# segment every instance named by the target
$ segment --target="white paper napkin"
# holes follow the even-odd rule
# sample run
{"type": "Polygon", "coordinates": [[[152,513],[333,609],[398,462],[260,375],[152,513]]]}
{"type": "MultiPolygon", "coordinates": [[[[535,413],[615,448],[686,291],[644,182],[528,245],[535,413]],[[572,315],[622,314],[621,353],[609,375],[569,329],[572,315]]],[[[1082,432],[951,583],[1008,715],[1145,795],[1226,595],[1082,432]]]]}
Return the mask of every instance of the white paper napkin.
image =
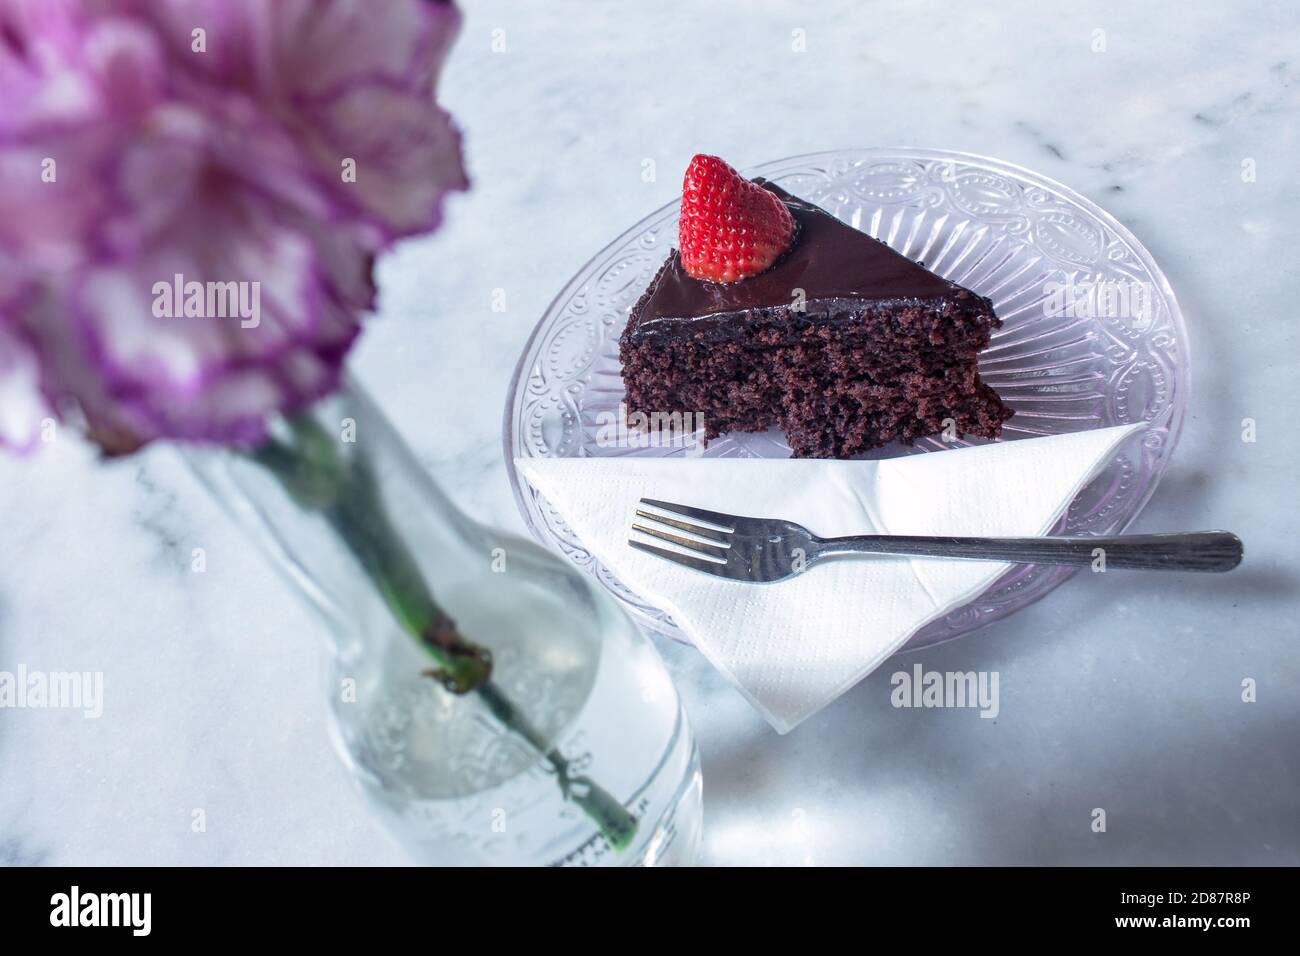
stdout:
{"type": "Polygon", "coordinates": [[[666,611],[701,652],[727,676],[781,734],[788,731],[874,670],[923,625],[974,598],[1010,567],[1001,563],[881,556],[826,561],[787,581],[762,586],[715,578],[637,551],[626,544],[639,498],[651,497],[734,514],[791,519],[824,536],[866,533],[1019,536],[1048,533],[1075,495],[1140,424],[878,461],[642,458],[516,459],[518,470],[559,512],[583,544],[629,588],[666,611]]]}

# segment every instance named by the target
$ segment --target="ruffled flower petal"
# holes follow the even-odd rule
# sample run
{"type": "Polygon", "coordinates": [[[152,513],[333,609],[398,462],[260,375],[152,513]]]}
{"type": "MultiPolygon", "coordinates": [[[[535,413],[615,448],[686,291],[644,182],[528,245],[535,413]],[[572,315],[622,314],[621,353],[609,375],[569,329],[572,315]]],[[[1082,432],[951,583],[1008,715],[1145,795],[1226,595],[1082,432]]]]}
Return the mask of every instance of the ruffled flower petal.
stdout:
{"type": "Polygon", "coordinates": [[[155,438],[258,442],[272,414],[300,407],[337,387],[343,362],[375,297],[372,262],[393,239],[437,227],[446,194],[466,187],[458,132],[433,97],[437,74],[460,20],[452,4],[419,0],[171,0],[167,4],[137,0],[8,0],[0,10],[0,232],[0,443],[30,446],[34,424],[69,404],[78,407],[91,437],[110,453],[128,452],[155,438]]]}

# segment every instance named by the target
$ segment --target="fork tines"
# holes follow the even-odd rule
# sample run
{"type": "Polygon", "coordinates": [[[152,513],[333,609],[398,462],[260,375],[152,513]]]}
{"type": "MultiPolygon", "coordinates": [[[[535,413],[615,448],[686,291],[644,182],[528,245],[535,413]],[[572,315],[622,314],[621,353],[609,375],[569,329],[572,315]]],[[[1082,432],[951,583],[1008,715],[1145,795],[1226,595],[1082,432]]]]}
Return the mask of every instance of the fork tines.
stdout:
{"type": "Polygon", "coordinates": [[[686,552],[659,547],[636,539],[629,539],[629,546],[700,570],[713,571],[717,564],[727,564],[730,541],[729,536],[734,529],[733,519],[728,515],[655,499],[642,498],[640,503],[658,510],[650,511],[639,508],[634,513],[648,522],[685,532],[692,537],[637,522],[632,525],[634,530],[678,546],[686,552]],[[686,517],[705,524],[692,523],[686,517]],[[668,515],[657,512],[666,511],[668,515]]]}

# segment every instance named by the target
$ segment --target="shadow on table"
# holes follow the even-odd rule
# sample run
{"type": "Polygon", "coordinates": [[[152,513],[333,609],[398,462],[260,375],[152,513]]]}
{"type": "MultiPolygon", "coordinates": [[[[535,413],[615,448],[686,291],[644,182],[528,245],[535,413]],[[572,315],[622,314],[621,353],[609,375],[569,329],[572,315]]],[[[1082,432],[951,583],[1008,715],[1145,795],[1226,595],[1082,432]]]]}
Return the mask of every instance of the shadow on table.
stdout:
{"type": "MultiPolygon", "coordinates": [[[[715,846],[717,862],[906,864],[1300,864],[1300,706],[1290,669],[1277,670],[1281,648],[1271,633],[1210,655],[1232,672],[1209,669],[1198,642],[1229,638],[1217,620],[1195,634],[1161,632],[1158,614],[1140,638],[1103,632],[1063,653],[1052,642],[1069,639],[1073,620],[1050,598],[1001,623],[956,642],[893,658],[849,693],[783,738],[763,727],[710,742],[705,751],[706,816],[725,833],[726,846],[715,846]],[[919,665],[926,671],[999,673],[1000,714],[986,720],[970,709],[894,707],[892,676],[919,665]],[[1016,677],[1027,670],[1051,686],[1025,687],[1016,677]],[[1256,702],[1243,701],[1243,676],[1257,682],[1256,702]],[[1094,832],[1097,810],[1105,811],[1106,832],[1094,832]],[[784,828],[796,832],[793,838],[774,838],[784,828]]],[[[1279,628],[1290,626],[1300,579],[1286,569],[1264,565],[1218,576],[1178,575],[1206,606],[1253,604],[1276,604],[1279,628]]],[[[1106,579],[1106,601],[1128,602],[1138,616],[1151,586],[1134,573],[1106,579]]],[[[1104,586],[1082,575],[1065,585],[1069,605],[1094,600],[1076,589],[1104,586]]]]}

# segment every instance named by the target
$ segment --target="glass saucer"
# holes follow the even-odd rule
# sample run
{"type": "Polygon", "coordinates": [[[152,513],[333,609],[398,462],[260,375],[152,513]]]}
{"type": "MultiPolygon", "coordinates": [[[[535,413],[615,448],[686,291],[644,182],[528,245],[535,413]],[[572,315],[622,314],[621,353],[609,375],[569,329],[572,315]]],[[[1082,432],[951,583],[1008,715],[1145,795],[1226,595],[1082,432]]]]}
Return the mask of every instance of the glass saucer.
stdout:
{"type": "MultiPolygon", "coordinates": [[[[1150,498],[1176,444],[1189,395],[1188,337],[1173,291],[1149,253],[1127,229],[1092,202],[1048,178],[999,160],[940,150],[867,148],[804,155],[762,164],[744,172],[766,177],[945,276],[990,298],[1003,324],[980,359],[980,374],[1017,413],[1004,427],[1004,439],[1013,440],[1145,421],[1149,427],[1125,443],[1106,469],[1074,499],[1056,533],[1109,534],[1124,530],[1150,498]]],[[[644,626],[681,641],[686,639],[666,613],[624,585],[588,553],[548,502],[519,478],[512,461],[518,457],[573,457],[615,455],[685,455],[685,447],[610,447],[596,435],[624,399],[617,344],[632,307],[676,241],[678,200],[672,201],[611,242],[567,283],[531,334],[514,374],[505,412],[504,449],[513,489],[525,522],[534,536],[597,577],[644,626]]],[[[1049,593],[1074,570],[1034,565],[1015,567],[973,602],[927,625],[904,647],[910,650],[953,639],[1006,616],[1049,593]]],[[[713,440],[702,456],[789,457],[789,448],[776,430],[764,434],[735,433],[713,440]]],[[[926,453],[971,443],[929,439],[875,450],[870,458],[926,453]]]]}

